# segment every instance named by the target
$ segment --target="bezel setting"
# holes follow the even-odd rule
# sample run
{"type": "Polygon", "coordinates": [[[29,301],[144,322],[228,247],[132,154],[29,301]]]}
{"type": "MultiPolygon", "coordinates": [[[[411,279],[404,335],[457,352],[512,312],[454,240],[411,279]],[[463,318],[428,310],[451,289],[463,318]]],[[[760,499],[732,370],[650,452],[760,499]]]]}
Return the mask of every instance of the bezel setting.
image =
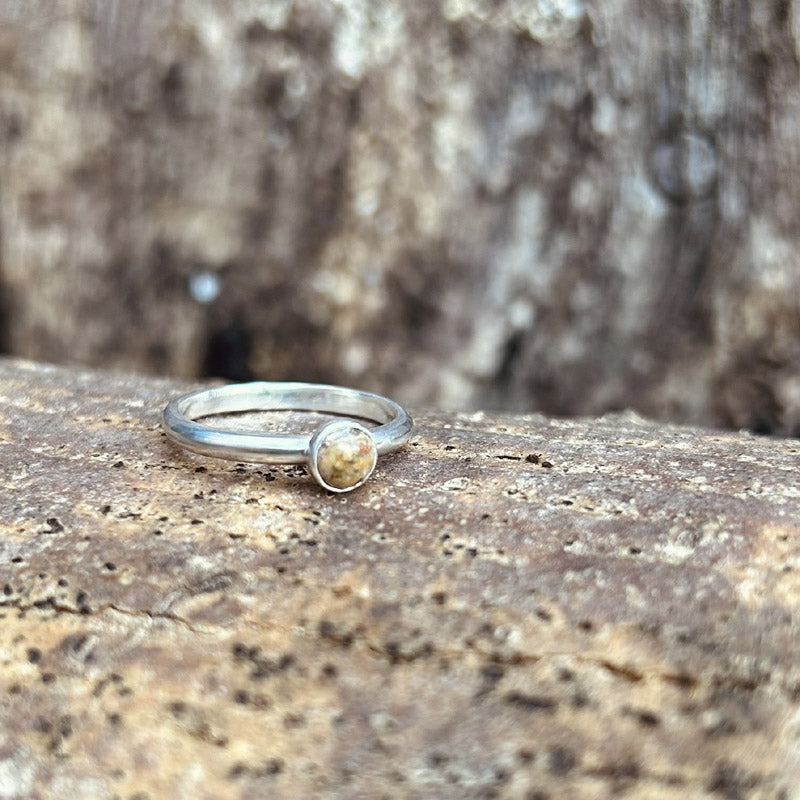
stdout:
{"type": "Polygon", "coordinates": [[[322,425],[314,433],[309,444],[309,468],[316,481],[325,489],[332,492],[342,493],[354,490],[364,484],[372,474],[376,465],[378,453],[372,434],[367,427],[353,420],[333,420],[322,425]]]}

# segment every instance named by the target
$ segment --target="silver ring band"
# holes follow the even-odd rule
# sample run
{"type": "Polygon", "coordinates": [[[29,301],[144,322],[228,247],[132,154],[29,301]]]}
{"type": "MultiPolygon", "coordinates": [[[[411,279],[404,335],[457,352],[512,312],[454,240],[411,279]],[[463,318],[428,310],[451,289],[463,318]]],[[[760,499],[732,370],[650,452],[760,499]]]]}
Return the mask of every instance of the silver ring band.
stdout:
{"type": "Polygon", "coordinates": [[[395,402],[379,395],[339,386],[289,382],[253,382],[216,387],[187,394],[172,400],[163,411],[163,425],[168,437],[186,449],[209,456],[240,461],[262,463],[307,464],[321,486],[333,492],[350,491],[364,483],[374,468],[378,456],[400,448],[409,438],[413,422],[407,412],[395,402]],[[287,410],[326,413],[348,418],[326,422],[311,435],[239,432],[209,426],[195,420],[214,415],[251,411],[282,411],[287,410]],[[376,427],[366,427],[358,419],[379,423],[376,427]]]}

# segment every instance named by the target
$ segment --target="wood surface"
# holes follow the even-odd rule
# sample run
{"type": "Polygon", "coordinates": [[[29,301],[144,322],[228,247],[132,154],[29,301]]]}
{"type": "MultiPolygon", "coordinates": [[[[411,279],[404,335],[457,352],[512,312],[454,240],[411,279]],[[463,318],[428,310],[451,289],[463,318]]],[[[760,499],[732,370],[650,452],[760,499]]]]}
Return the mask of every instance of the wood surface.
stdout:
{"type": "Polygon", "coordinates": [[[636,408],[649,416],[794,434],[800,431],[800,229],[797,210],[800,181],[800,3],[787,0],[592,0],[23,0],[0,0],[0,350],[25,357],[168,374],[354,382],[441,408],[496,408],[569,414],[636,408]]]}
{"type": "Polygon", "coordinates": [[[0,799],[5,800],[185,800],[352,798],[579,800],[795,799],[800,796],[800,495],[797,441],[656,424],[632,414],[570,420],[531,415],[448,414],[412,407],[417,425],[406,449],[382,460],[367,486],[339,497],[320,490],[302,468],[245,465],[194,456],[172,446],[159,428],[160,408],[188,385],[169,380],[0,361],[0,799]]]}

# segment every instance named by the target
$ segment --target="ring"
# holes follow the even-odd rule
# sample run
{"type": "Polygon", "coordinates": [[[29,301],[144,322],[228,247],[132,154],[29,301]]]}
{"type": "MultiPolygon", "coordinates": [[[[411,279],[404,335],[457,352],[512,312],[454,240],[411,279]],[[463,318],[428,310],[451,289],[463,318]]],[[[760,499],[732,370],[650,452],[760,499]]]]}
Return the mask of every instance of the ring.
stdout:
{"type": "Polygon", "coordinates": [[[252,382],[216,387],[187,394],[172,400],[163,411],[162,422],[167,436],[182,447],[203,455],[246,462],[296,464],[306,464],[319,484],[330,492],[347,492],[361,486],[374,470],[378,456],[398,449],[408,440],[413,424],[411,417],[401,406],[388,398],[354,389],[329,385],[288,382],[252,382]],[[247,411],[298,411],[327,413],[343,418],[325,422],[311,435],[241,432],[216,428],[197,421],[206,417],[247,411]],[[377,422],[377,427],[368,427],[358,420],[377,422]]]}

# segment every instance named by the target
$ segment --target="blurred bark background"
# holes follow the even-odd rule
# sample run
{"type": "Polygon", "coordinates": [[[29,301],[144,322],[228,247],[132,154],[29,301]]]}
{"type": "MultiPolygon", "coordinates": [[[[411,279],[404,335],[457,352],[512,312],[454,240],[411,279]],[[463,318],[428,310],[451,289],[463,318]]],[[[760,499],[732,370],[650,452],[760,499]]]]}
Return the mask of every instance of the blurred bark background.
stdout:
{"type": "Polygon", "coordinates": [[[800,430],[800,228],[796,200],[800,183],[800,4],[791,0],[648,2],[625,0],[446,0],[433,4],[402,0],[0,0],[0,184],[2,348],[19,356],[189,376],[327,380],[386,391],[407,402],[590,414],[629,406],[658,417],[794,434],[800,430]]]}

